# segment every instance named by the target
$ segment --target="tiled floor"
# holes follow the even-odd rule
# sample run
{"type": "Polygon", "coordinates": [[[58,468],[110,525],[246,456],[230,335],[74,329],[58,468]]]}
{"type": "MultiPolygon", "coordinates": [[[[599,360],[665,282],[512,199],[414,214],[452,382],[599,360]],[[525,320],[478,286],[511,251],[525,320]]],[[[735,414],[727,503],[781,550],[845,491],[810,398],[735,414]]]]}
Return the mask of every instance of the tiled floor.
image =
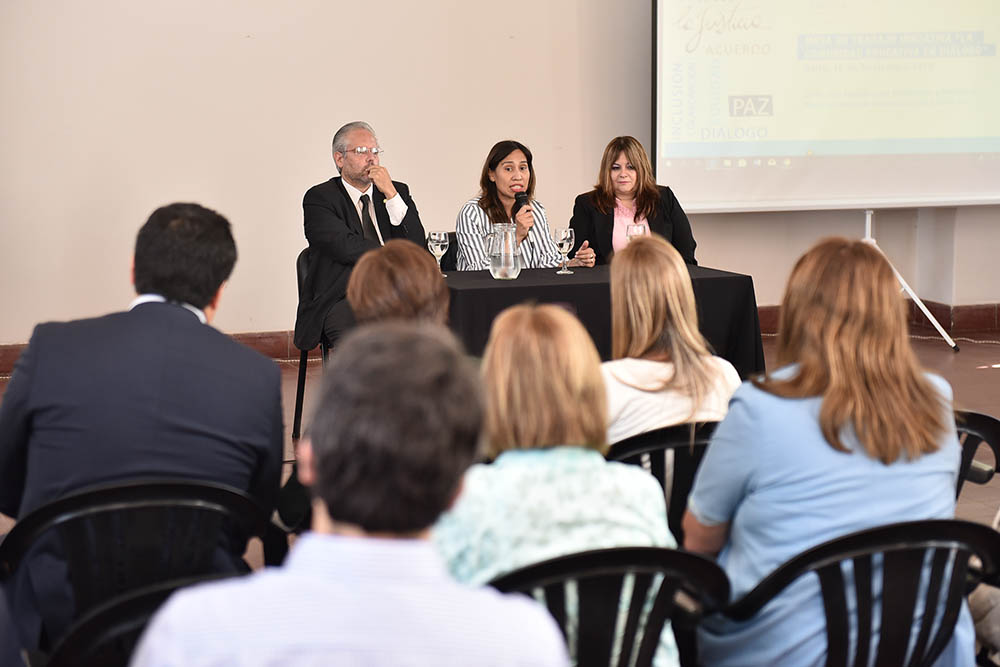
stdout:
{"type": "MultiPolygon", "coordinates": [[[[948,380],[954,389],[956,407],[1000,416],[1000,336],[991,333],[957,340],[962,351],[955,353],[936,336],[918,336],[913,338],[913,344],[922,363],[948,380]],[[972,340],[993,342],[970,342],[972,340]]],[[[1000,476],[986,485],[966,484],[958,503],[956,514],[960,518],[989,523],[1000,506],[1000,476]]],[[[294,453],[291,435],[298,365],[297,361],[280,362],[282,370],[282,388],[286,429],[285,476],[289,474],[294,453]]],[[[304,416],[306,421],[317,394],[322,370],[321,363],[317,360],[310,362],[307,375],[304,416]]],[[[770,369],[774,364],[776,337],[764,336],[765,356],[770,369]]],[[[10,529],[11,521],[0,515],[0,535],[10,529]]],[[[977,456],[992,465],[988,449],[984,445],[977,456]]],[[[0,375],[0,397],[6,387],[7,378],[0,375]]],[[[255,549],[249,555],[251,561],[260,562],[255,549]]]]}

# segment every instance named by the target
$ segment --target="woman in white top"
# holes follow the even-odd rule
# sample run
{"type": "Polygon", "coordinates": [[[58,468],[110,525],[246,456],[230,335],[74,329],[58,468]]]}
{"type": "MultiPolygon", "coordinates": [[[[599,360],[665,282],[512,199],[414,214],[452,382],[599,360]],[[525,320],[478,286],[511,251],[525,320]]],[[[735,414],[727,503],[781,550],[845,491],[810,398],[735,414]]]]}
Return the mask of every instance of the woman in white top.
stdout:
{"type": "MultiPolygon", "coordinates": [[[[526,146],[514,140],[506,140],[496,143],[488,154],[481,173],[479,195],[465,203],[459,212],[456,222],[456,233],[458,245],[457,270],[485,270],[489,268],[487,237],[492,231],[493,224],[514,222],[517,226],[517,240],[520,250],[522,268],[539,268],[556,267],[562,264],[562,256],[551,236],[544,209],[538,201],[534,200],[535,176],[532,165],[532,154],[526,146]],[[518,193],[526,193],[530,203],[522,207],[512,216],[512,209],[518,193]]],[[[594,266],[595,254],[588,244],[583,244],[567,266],[594,266]]]]}
{"type": "Polygon", "coordinates": [[[728,361],[712,355],[698,328],[696,306],[689,274],[681,255],[669,242],[657,236],[635,238],[616,254],[610,268],[613,360],[602,365],[608,400],[609,418],[608,442],[613,443],[642,432],[686,422],[719,421],[725,416],[729,399],[740,383],[739,375],[728,361]]]}

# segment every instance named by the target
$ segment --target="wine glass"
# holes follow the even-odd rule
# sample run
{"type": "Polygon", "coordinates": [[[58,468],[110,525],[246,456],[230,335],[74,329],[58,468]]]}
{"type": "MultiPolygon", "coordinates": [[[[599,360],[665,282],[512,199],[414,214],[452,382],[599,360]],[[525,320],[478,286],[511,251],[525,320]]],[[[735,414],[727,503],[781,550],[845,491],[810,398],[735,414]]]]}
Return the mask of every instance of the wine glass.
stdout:
{"type": "Polygon", "coordinates": [[[647,235],[648,231],[647,225],[643,223],[633,224],[626,225],[626,233],[627,241],[630,242],[634,238],[647,235]]]}
{"type": "Polygon", "coordinates": [[[448,233],[443,231],[432,231],[428,233],[427,242],[427,246],[438,262],[442,277],[447,277],[441,269],[441,261],[449,246],[449,242],[448,233]]]}
{"type": "Polygon", "coordinates": [[[574,228],[553,228],[551,231],[552,238],[563,257],[562,264],[562,268],[555,273],[562,275],[567,275],[574,273],[566,267],[568,253],[572,250],[575,239],[574,228]]]}

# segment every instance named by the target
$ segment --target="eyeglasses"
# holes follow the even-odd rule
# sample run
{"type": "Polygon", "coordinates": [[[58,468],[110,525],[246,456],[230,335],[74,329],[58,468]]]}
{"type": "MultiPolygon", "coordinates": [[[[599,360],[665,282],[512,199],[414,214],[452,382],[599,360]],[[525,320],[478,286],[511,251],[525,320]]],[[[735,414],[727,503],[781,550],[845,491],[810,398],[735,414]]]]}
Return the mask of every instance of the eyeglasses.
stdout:
{"type": "Polygon", "coordinates": [[[378,156],[384,154],[385,150],[379,147],[369,148],[364,146],[360,146],[352,149],[346,149],[342,152],[345,154],[352,152],[360,156],[362,156],[370,153],[374,156],[378,156]]]}

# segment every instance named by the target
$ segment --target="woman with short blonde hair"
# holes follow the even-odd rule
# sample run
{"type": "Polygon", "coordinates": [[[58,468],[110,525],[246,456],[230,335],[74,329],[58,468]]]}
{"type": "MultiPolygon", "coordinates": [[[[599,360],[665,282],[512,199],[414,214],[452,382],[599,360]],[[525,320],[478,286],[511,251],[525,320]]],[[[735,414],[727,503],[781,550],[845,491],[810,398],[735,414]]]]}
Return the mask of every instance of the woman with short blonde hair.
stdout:
{"type": "Polygon", "coordinates": [[[725,416],[728,400],[740,382],[739,375],[729,362],[713,355],[698,328],[697,310],[689,273],[681,256],[669,243],[659,237],[639,237],[616,255],[611,265],[612,360],[602,365],[608,398],[609,422],[608,441],[615,442],[646,431],[691,421],[717,421],[725,416]]]}
{"type": "MultiPolygon", "coordinates": [[[[598,354],[586,330],[572,314],[556,305],[521,305],[507,309],[495,319],[482,363],[486,409],[485,438],[491,465],[474,465],[466,474],[456,505],[434,526],[433,537],[452,574],[460,581],[477,585],[530,563],[585,550],[625,546],[676,546],[667,527],[664,495],[655,478],[635,466],[605,461],[606,409],[598,354]]],[[[677,665],[677,656],[671,629],[663,631],[655,662],[659,666],[677,665]]]]}
{"type": "Polygon", "coordinates": [[[551,447],[555,445],[574,445],[597,450],[602,454],[606,451],[606,422],[605,399],[599,356],[589,336],[577,319],[562,307],[547,305],[543,306],[516,306],[501,313],[494,322],[483,360],[482,370],[487,382],[487,414],[485,425],[488,457],[494,458],[506,450],[551,447]]]}
{"type": "MultiPolygon", "coordinates": [[[[812,547],[855,531],[897,522],[954,517],[955,487],[961,455],[951,408],[952,390],[943,378],[921,370],[908,340],[904,306],[892,268],[878,249],[861,241],[833,238],[822,241],[806,252],[793,269],[783,300],[778,347],[778,370],[735,391],[727,416],[716,430],[697,474],[684,521],[685,545],[687,549],[716,555],[730,579],[734,599],[745,594],[781,564],[812,547]]],[[[817,579],[804,578],[791,585],[749,621],[739,623],[719,618],[707,619],[699,633],[699,658],[711,665],[824,664],[827,647],[820,589],[817,579]]],[[[951,641],[936,665],[974,665],[974,633],[968,609],[963,607],[951,641]]]]}

